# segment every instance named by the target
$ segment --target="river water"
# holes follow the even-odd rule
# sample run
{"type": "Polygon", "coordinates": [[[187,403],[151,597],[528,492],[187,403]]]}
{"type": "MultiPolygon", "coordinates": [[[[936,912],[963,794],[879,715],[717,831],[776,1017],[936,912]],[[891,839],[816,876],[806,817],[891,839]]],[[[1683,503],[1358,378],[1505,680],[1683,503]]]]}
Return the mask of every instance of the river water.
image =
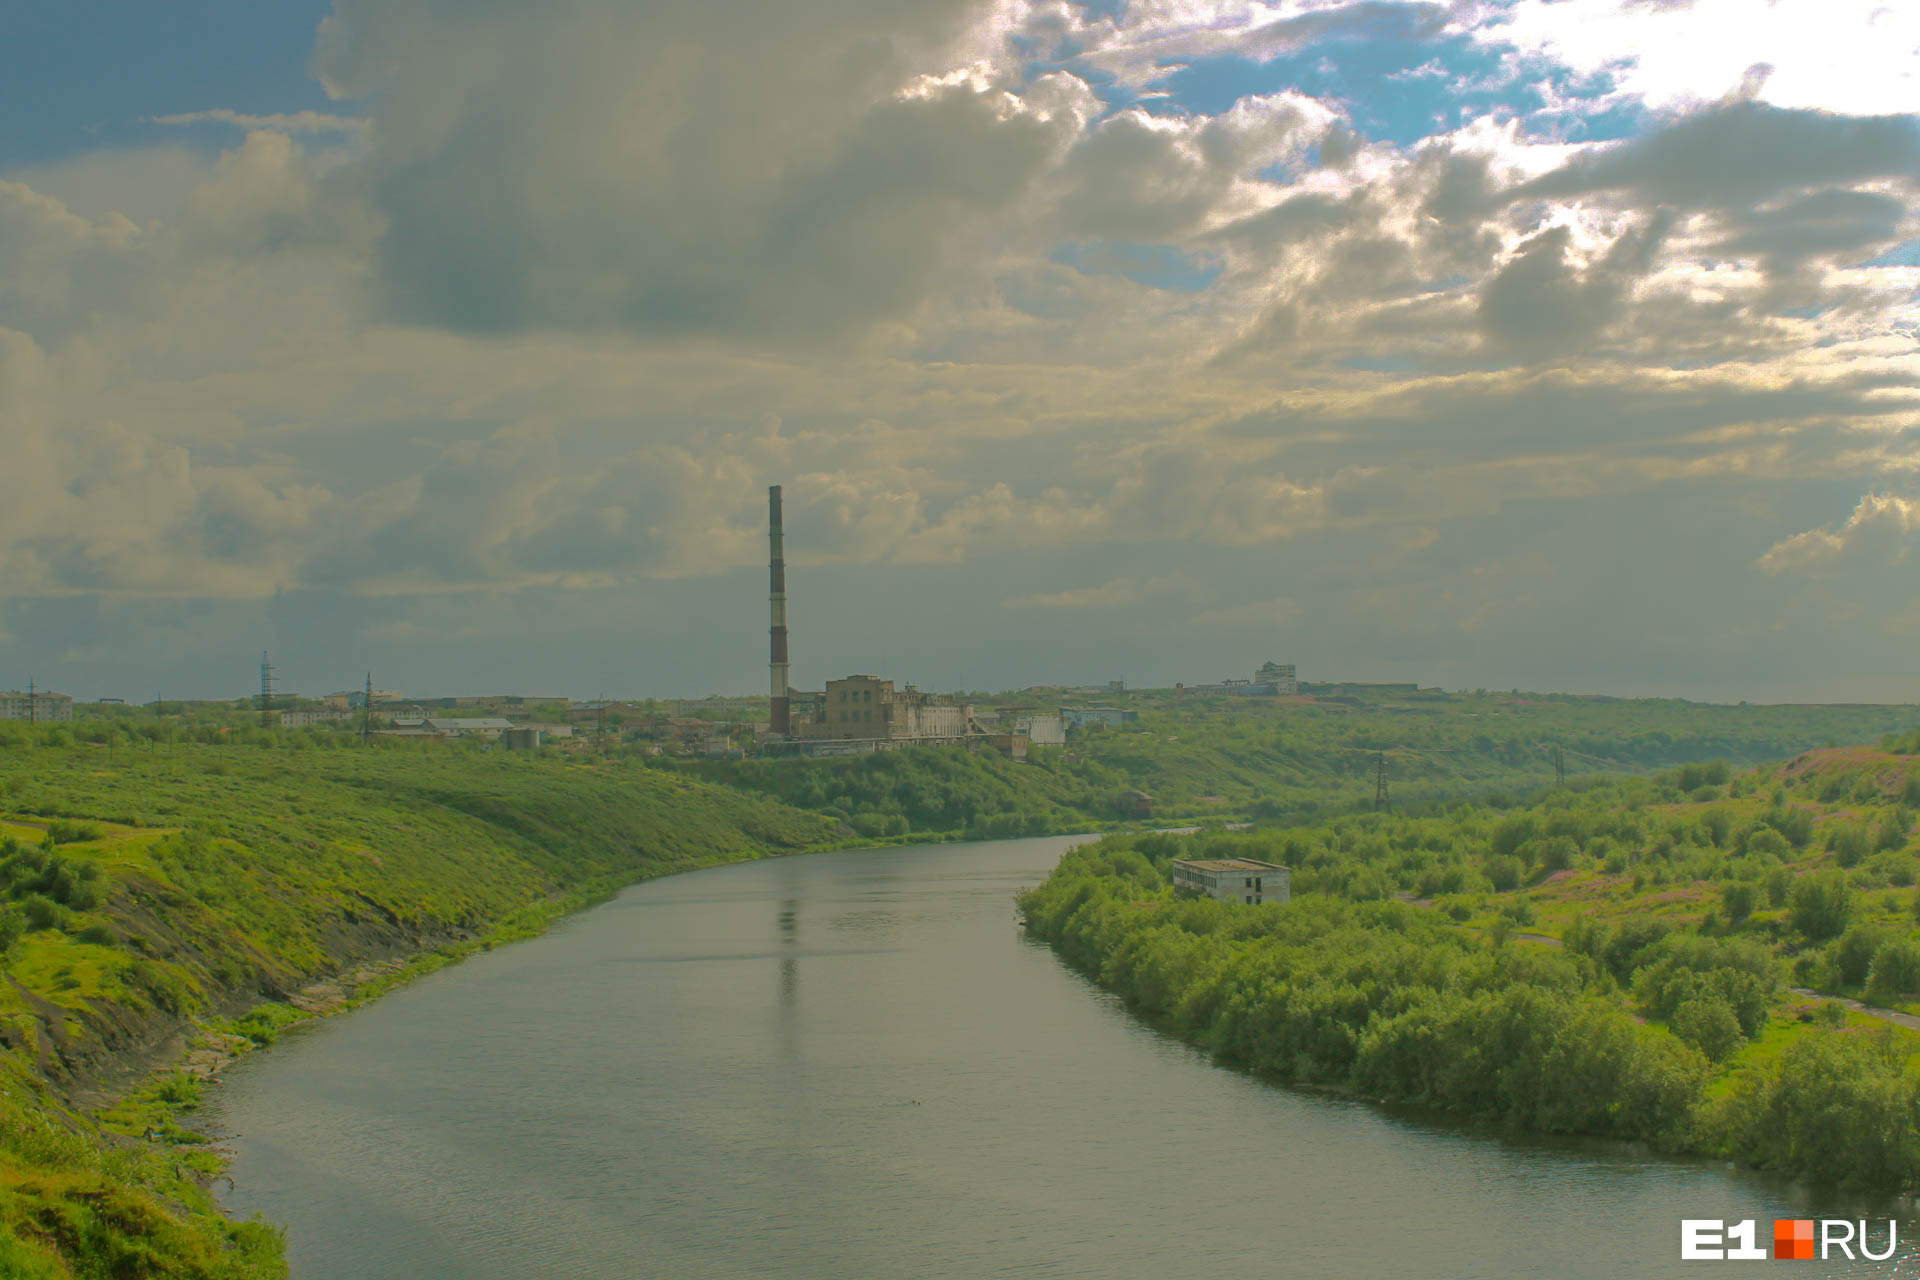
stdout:
{"type": "MultiPolygon", "coordinates": [[[[825,854],[735,865],[645,883],[537,938],[453,966],[357,1011],[320,1023],[231,1068],[212,1108],[235,1153],[227,1208],[286,1224],[294,1280],[512,1280],[650,1277],[912,1278],[927,1277],[1582,1277],[1739,1275],[1766,1271],[1765,1264],[1680,1262],[1680,1218],[1755,1219],[1769,1244],[1773,1217],[1886,1216],[1876,1205],[1813,1201],[1787,1184],[1580,1143],[1524,1143],[1258,1083],[1145,1027],[1017,928],[1011,894],[1044,878],[1071,838],[825,854]]],[[[1893,1263],[1801,1263],[1795,1276],[1920,1274],[1906,1229],[1893,1263]]]]}

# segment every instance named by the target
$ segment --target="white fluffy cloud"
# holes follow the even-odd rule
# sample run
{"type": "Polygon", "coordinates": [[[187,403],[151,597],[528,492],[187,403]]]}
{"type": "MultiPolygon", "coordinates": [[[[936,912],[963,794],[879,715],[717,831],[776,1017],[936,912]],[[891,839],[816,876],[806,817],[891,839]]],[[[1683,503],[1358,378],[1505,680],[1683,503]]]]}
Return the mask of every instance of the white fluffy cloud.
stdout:
{"type": "Polygon", "coordinates": [[[1835,527],[1807,530],[1779,542],[1760,559],[1759,565],[1771,574],[1796,573],[1819,575],[1851,562],[1864,561],[1882,568],[1905,560],[1913,548],[1914,535],[1920,534],[1920,502],[1891,494],[1871,493],[1863,497],[1849,518],[1835,527]]]}

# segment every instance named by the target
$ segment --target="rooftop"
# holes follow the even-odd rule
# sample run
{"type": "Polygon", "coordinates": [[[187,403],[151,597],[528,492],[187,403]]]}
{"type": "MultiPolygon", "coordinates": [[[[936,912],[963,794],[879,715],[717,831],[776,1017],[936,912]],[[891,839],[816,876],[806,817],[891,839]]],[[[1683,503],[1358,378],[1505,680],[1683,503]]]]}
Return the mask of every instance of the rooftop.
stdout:
{"type": "Polygon", "coordinates": [[[1226,859],[1194,860],[1177,860],[1174,865],[1188,867],[1196,870],[1214,872],[1262,872],[1287,870],[1279,865],[1246,858],[1230,858],[1226,859]]]}

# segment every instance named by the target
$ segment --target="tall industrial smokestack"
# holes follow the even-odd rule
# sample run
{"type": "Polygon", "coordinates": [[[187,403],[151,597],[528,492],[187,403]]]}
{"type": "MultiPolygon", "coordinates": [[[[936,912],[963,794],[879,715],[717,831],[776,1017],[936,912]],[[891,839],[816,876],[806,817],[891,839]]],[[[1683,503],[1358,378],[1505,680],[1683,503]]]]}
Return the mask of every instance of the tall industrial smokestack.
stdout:
{"type": "Polygon", "coordinates": [[[770,623],[771,733],[790,735],[788,636],[786,618],[785,570],[783,550],[782,499],[781,486],[775,485],[769,488],[770,588],[770,623]]]}

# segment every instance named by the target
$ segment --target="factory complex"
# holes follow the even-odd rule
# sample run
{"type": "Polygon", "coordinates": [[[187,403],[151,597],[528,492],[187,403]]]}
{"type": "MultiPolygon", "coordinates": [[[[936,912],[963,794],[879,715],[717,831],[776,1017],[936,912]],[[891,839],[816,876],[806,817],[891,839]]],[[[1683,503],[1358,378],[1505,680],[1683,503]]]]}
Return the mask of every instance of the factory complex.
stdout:
{"type": "MultiPolygon", "coordinates": [[[[816,690],[792,685],[781,485],[768,489],[769,589],[769,700],[713,697],[672,701],[594,699],[507,694],[420,698],[375,686],[370,672],[362,689],[304,698],[279,691],[268,655],[262,654],[259,693],[231,702],[170,704],[177,709],[256,709],[262,727],[477,744],[515,750],[593,751],[620,744],[643,754],[704,757],[857,755],[912,746],[961,746],[1023,759],[1035,748],[1065,748],[1070,734],[1125,729],[1139,720],[1123,679],[1076,687],[1030,686],[1024,692],[998,696],[937,694],[877,674],[855,673],[827,680],[816,690]]],[[[1415,685],[1302,685],[1293,664],[1266,661],[1248,677],[1173,686],[1173,699],[1291,699],[1307,693],[1322,697],[1369,692],[1415,692],[1415,685]]],[[[0,693],[0,719],[62,723],[74,719],[74,699],[29,685],[27,692],[0,693]]],[[[125,704],[118,698],[101,698],[99,708],[125,704]]],[[[1163,705],[1167,690],[1157,690],[1151,705],[1163,705]]]]}

